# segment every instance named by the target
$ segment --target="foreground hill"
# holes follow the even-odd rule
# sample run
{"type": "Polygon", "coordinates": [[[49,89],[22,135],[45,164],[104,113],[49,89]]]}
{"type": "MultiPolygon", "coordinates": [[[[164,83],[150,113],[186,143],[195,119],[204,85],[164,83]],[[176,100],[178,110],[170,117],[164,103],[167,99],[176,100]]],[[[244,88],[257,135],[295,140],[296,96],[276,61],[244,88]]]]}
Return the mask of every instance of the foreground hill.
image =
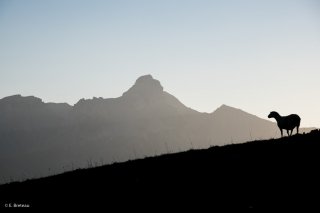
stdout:
{"type": "MultiPolygon", "coordinates": [[[[210,146],[244,142],[249,140],[274,138],[279,136],[279,131],[275,123],[261,118],[229,106],[223,105],[211,113],[201,113],[187,107],[176,98],[164,90],[159,81],[150,75],[139,77],[133,86],[120,97],[107,99],[101,98],[95,98],[86,100],[82,99],[73,106],[65,104],[44,103],[40,98],[32,97],[24,97],[17,95],[0,99],[0,182],[7,182],[12,178],[17,180],[35,177],[45,176],[71,169],[86,166],[87,161],[110,163],[116,161],[122,161],[165,153],[183,151],[193,148],[206,148],[210,146]]],[[[310,129],[301,129],[301,132],[310,131],[310,129]]]]}
{"type": "Polygon", "coordinates": [[[309,134],[297,135],[280,139],[264,140],[211,148],[202,150],[192,150],[180,153],[170,154],[87,169],[77,170],[54,176],[17,183],[6,184],[0,186],[0,202],[2,206],[8,203],[21,203],[30,205],[34,207],[101,207],[105,209],[117,208],[119,210],[126,209],[137,210],[152,205],[150,210],[154,211],[160,208],[165,209],[173,206],[183,209],[191,207],[207,207],[211,209],[222,208],[226,209],[230,208],[243,209],[252,208],[263,209],[319,208],[320,175],[318,170],[320,159],[320,131],[315,130],[309,134]]]}

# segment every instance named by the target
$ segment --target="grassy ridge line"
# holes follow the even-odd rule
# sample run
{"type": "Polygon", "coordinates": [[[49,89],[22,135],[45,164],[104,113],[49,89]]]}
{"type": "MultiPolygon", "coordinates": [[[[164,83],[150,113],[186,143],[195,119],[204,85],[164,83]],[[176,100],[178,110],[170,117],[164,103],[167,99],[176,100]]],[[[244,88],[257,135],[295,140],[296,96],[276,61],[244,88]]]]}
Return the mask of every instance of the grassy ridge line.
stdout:
{"type": "Polygon", "coordinates": [[[257,141],[211,148],[203,150],[192,150],[180,153],[169,154],[156,157],[152,157],[88,169],[83,169],[49,177],[31,180],[20,183],[13,183],[0,186],[1,195],[0,204],[9,201],[30,203],[35,207],[41,207],[49,205],[56,200],[59,206],[67,206],[73,203],[80,203],[84,205],[106,204],[110,207],[118,203],[129,204],[148,202],[158,206],[166,203],[177,206],[181,201],[191,204],[210,203],[212,207],[235,208],[270,208],[281,207],[286,208],[317,205],[317,191],[319,187],[319,177],[317,169],[320,161],[320,134],[318,130],[308,134],[269,140],[257,141]]]}

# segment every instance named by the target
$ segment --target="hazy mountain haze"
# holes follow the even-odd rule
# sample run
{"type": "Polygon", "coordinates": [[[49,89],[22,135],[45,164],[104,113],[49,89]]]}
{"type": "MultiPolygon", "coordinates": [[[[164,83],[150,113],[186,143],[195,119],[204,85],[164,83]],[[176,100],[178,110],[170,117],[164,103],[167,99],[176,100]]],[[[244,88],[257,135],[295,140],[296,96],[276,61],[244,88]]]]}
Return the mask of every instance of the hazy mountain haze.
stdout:
{"type": "Polygon", "coordinates": [[[45,103],[39,98],[31,96],[25,97],[18,95],[7,97],[0,100],[0,168],[2,179],[7,182],[10,177],[23,178],[47,175],[73,168],[89,166],[87,164],[108,163],[147,156],[158,155],[164,153],[181,151],[193,148],[206,148],[210,146],[242,142],[250,140],[271,138],[279,136],[279,131],[275,123],[258,117],[232,107],[223,105],[211,113],[201,113],[187,107],[171,94],[165,92],[160,82],[149,75],[139,77],[133,86],[120,97],[106,99],[102,98],[82,99],[73,106],[63,103],[45,103]]]}

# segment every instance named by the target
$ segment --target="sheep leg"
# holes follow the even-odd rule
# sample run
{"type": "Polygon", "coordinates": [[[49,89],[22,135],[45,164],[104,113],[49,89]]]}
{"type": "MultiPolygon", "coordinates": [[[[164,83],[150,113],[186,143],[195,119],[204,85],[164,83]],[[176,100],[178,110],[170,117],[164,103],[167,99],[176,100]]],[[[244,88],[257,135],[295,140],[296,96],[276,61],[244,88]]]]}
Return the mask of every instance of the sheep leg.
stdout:
{"type": "Polygon", "coordinates": [[[290,136],[289,131],[288,129],[287,132],[288,136],[290,136]]]}
{"type": "Polygon", "coordinates": [[[299,134],[299,126],[296,127],[297,130],[297,134],[299,134]]]}
{"type": "Polygon", "coordinates": [[[284,130],[280,129],[281,133],[281,137],[283,137],[283,131],[284,130]]]}

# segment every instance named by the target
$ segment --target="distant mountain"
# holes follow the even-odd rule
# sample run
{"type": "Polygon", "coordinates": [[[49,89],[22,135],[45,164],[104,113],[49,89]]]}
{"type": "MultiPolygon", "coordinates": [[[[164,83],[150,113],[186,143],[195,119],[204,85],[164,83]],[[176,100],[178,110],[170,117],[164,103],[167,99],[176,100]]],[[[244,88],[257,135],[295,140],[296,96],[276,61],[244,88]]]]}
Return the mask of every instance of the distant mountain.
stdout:
{"type": "Polygon", "coordinates": [[[235,143],[243,141],[258,139],[266,139],[270,138],[279,137],[280,135],[278,128],[275,123],[269,121],[235,108],[229,106],[223,105],[212,113],[212,122],[210,126],[214,132],[214,136],[215,135],[219,136],[218,140],[225,144],[226,143],[235,143]]]}
{"type": "MultiPolygon", "coordinates": [[[[24,97],[17,95],[4,98],[0,100],[0,177],[5,182],[9,181],[10,177],[14,179],[43,176],[94,164],[110,163],[116,161],[120,161],[171,152],[178,152],[193,148],[204,148],[215,145],[243,142],[248,140],[274,138],[279,136],[279,131],[275,123],[262,119],[238,109],[223,105],[211,114],[198,112],[185,106],[175,97],[164,91],[159,81],[154,79],[151,75],[139,77],[133,86],[120,97],[106,99],[100,98],[82,99],[73,106],[66,104],[45,103],[40,99],[32,96],[24,97]]],[[[311,131],[306,129],[302,131],[311,131]]]]}

